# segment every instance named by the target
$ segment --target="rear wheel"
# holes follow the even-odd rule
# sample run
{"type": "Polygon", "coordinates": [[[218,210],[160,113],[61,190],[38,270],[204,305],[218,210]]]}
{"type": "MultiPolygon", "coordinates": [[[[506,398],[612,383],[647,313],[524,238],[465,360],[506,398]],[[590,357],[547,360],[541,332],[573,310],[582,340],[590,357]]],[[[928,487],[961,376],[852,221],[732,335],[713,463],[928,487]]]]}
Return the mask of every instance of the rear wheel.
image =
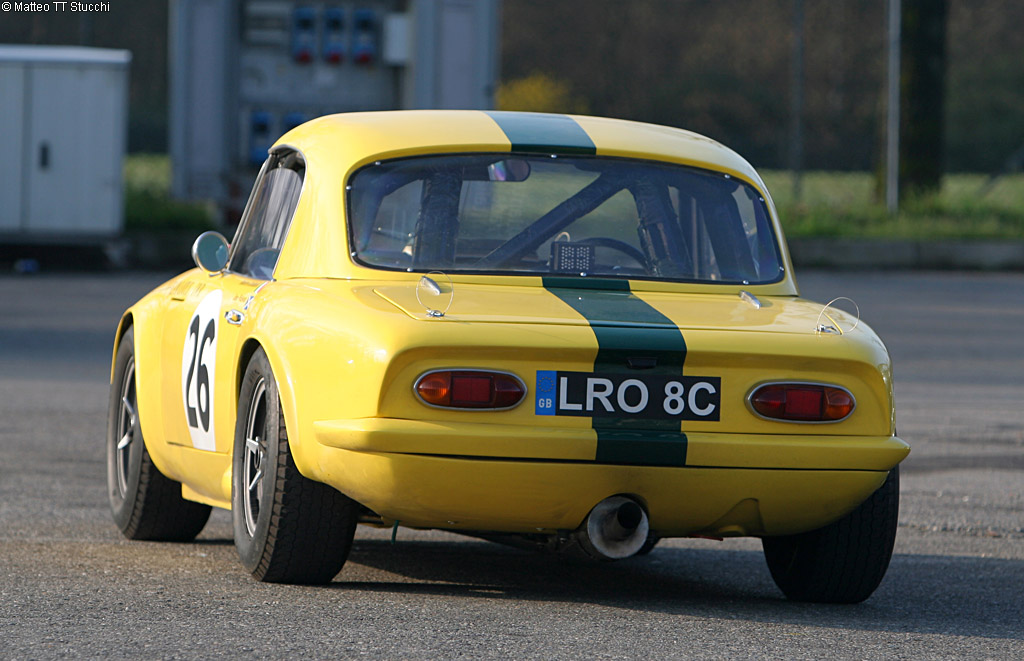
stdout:
{"type": "Polygon", "coordinates": [[[114,376],[108,403],[108,421],[106,446],[108,494],[114,521],[125,537],[136,540],[191,541],[203,529],[210,515],[211,507],[186,500],[181,496],[181,484],[164,476],[153,463],[145,445],[138,416],[134,346],[134,329],[130,327],[121,340],[115,360],[114,376]]]}
{"type": "Polygon", "coordinates": [[[359,509],[356,503],[331,487],[304,477],[299,472],[290,453],[287,432],[275,379],[265,352],[260,348],[249,361],[240,390],[233,456],[232,507],[235,543],[243,565],[256,578],[265,582],[320,584],[329,582],[341,569],[351,548],[359,509]]]}
{"type": "Polygon", "coordinates": [[[880,583],[889,565],[898,523],[899,472],[897,467],[892,469],[882,486],[863,503],[845,517],[823,528],[795,535],[763,538],[763,547],[767,564],[777,585],[788,598],[799,601],[827,603],[858,603],[870,596],[880,583]]]}

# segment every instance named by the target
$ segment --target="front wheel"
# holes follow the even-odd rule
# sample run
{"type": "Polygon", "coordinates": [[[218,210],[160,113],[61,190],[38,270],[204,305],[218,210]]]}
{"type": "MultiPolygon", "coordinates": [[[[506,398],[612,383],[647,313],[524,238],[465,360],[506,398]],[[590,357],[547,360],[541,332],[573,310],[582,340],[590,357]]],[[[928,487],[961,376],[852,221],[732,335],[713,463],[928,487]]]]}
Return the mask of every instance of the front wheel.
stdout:
{"type": "Polygon", "coordinates": [[[871,595],[880,583],[889,565],[898,524],[899,475],[898,466],[891,470],[883,485],[863,503],[843,518],[823,528],[795,535],[762,538],[764,554],[773,579],[786,596],[792,600],[825,603],[859,603],[871,595]]]}
{"type": "Polygon", "coordinates": [[[328,485],[311,480],[300,474],[290,453],[287,431],[276,383],[266,353],[259,348],[249,362],[241,386],[233,452],[232,493],[232,510],[235,544],[243,565],[256,578],[265,582],[308,584],[326,584],[339,572],[347,558],[353,541],[358,512],[356,503],[328,485]]]}
{"type": "Polygon", "coordinates": [[[153,463],[144,441],[138,414],[133,328],[129,328],[121,339],[115,359],[114,377],[109,397],[106,449],[108,494],[114,521],[127,539],[188,542],[194,539],[204,527],[210,515],[211,507],[186,500],[181,495],[181,484],[163,475],[153,463]]]}

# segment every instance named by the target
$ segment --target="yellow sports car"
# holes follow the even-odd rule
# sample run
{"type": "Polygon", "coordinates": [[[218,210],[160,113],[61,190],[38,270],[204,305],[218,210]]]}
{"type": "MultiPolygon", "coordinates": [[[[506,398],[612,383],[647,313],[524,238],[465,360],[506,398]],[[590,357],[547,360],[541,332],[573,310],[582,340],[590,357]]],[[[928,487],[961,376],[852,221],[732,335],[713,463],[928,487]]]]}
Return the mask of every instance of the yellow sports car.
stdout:
{"type": "Polygon", "coordinates": [[[445,529],[606,560],[647,553],[660,538],[760,536],[771,575],[790,599],[852,603],[870,596],[888,567],[897,524],[898,464],[910,450],[894,433],[890,358],[878,337],[854,316],[800,298],[776,212],[762,179],[742,157],[710,139],[679,129],[594,117],[483,111],[406,111],[344,114],[319,118],[289,131],[270,149],[232,242],[208,231],[192,247],[197,267],[163,284],[125,312],[115,334],[107,445],[109,494],[116,525],[130,539],[191,540],[204,528],[211,506],[231,509],[241,564],[263,582],[330,582],[346,560],[357,524],[445,529]]]}

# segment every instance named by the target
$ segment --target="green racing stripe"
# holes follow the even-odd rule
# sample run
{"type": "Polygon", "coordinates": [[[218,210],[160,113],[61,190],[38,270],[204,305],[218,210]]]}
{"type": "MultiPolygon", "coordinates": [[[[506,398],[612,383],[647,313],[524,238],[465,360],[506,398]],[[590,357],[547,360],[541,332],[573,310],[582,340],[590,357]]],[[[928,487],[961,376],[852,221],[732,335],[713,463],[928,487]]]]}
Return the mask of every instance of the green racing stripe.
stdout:
{"type": "MultiPolygon", "coordinates": [[[[681,376],[686,355],[686,344],[678,327],[669,319],[631,292],[627,280],[551,276],[542,278],[545,288],[587,319],[599,345],[593,369],[597,373],[681,376]],[[638,371],[629,366],[629,359],[640,359],[655,366],[638,371]]],[[[602,463],[667,466],[685,466],[688,442],[678,420],[591,417],[597,436],[596,462],[602,463]]],[[[571,117],[564,115],[486,111],[510,140],[512,151],[570,155],[596,155],[596,146],[584,129],[571,117]]]]}
{"type": "Polygon", "coordinates": [[[493,111],[485,111],[488,116],[495,121],[511,142],[513,152],[529,152],[571,155],[594,155],[597,147],[581,126],[569,116],[563,115],[493,111]]]}
{"type": "MultiPolygon", "coordinates": [[[[682,333],[673,322],[650,305],[630,292],[628,281],[555,277],[543,277],[545,288],[588,320],[598,342],[598,349],[593,368],[594,373],[656,374],[670,376],[682,376],[687,349],[682,333]],[[637,370],[629,365],[630,358],[648,361],[653,358],[656,364],[648,369],[637,370]]],[[[592,417],[592,424],[598,439],[595,461],[602,463],[671,466],[686,465],[687,440],[678,420],[605,418],[592,417]]]]}

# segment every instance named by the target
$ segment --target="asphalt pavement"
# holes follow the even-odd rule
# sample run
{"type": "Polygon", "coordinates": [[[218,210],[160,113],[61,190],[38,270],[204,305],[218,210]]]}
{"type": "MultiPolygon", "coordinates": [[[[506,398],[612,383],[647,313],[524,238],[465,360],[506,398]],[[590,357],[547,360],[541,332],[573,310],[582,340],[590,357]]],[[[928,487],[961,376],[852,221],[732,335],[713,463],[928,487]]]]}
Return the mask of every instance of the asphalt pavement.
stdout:
{"type": "Polygon", "coordinates": [[[860,606],[822,606],[786,602],[770,580],[757,540],[668,540],[647,556],[602,566],[512,549],[446,533],[400,529],[393,545],[388,531],[360,528],[350,560],[329,587],[261,585],[241,570],[231,540],[230,515],[217,511],[197,542],[189,544],[132,543],[121,538],[110,517],[105,492],[103,440],[112,336],[120,311],[167,276],[152,273],[0,276],[0,658],[208,658],[216,656],[275,658],[950,658],[1024,659],[1024,302],[1024,273],[797,272],[803,294],[818,301],[849,295],[889,347],[895,362],[898,431],[914,448],[902,469],[900,526],[893,563],[879,590],[860,606]]]}

